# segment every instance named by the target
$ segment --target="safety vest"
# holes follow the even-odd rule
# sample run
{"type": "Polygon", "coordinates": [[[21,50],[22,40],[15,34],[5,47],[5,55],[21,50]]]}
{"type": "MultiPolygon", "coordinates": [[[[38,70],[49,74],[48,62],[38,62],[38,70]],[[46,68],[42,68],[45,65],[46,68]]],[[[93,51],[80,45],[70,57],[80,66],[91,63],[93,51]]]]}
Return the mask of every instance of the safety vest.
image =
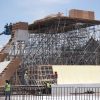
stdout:
{"type": "Polygon", "coordinates": [[[5,87],[5,91],[11,91],[11,85],[7,83],[6,83],[5,87]]]}
{"type": "Polygon", "coordinates": [[[47,87],[50,88],[51,87],[50,83],[47,83],[47,87]]]}

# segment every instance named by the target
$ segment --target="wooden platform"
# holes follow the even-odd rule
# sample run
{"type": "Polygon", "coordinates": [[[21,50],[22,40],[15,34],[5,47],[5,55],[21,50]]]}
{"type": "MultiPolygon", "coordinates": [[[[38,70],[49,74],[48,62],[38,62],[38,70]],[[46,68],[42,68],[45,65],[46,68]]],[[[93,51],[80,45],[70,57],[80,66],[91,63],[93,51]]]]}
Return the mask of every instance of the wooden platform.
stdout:
{"type": "Polygon", "coordinates": [[[33,23],[29,25],[29,31],[31,32],[38,33],[42,33],[46,32],[47,33],[51,31],[51,34],[53,31],[53,33],[57,32],[55,33],[64,32],[71,31],[77,29],[77,27],[80,28],[84,28],[97,25],[100,25],[100,21],[98,20],[85,19],[79,18],[73,18],[65,16],[59,16],[61,17],[56,17],[46,18],[39,20],[38,20],[33,23]]]}

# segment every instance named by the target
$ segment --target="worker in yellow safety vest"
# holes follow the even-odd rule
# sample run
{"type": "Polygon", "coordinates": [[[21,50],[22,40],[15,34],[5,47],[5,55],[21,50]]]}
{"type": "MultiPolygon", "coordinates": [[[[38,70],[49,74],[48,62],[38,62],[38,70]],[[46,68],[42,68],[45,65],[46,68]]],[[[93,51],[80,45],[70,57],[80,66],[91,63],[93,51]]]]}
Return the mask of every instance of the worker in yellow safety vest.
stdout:
{"type": "Polygon", "coordinates": [[[7,80],[6,79],[5,90],[5,100],[7,100],[7,97],[9,97],[9,100],[10,100],[11,90],[11,86],[9,81],[7,80]]]}
{"type": "Polygon", "coordinates": [[[46,94],[51,94],[51,86],[50,82],[45,81],[47,82],[45,82],[46,88],[46,94]]]}

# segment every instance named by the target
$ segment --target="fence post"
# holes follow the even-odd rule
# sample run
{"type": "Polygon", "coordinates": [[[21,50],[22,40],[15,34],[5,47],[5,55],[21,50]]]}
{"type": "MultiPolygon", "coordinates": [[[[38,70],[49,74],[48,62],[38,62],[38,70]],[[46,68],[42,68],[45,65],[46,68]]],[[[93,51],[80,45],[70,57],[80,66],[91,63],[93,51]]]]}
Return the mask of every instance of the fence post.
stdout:
{"type": "Polygon", "coordinates": [[[75,100],[77,100],[77,87],[75,87],[75,100]]]}

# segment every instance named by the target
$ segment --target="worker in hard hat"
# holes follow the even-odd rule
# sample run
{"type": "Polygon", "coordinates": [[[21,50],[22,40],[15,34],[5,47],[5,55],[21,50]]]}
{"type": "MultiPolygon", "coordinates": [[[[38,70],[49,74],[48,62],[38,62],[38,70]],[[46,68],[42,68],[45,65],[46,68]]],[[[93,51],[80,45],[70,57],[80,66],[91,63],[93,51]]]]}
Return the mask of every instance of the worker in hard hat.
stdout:
{"type": "Polygon", "coordinates": [[[28,72],[26,70],[24,76],[25,81],[25,85],[29,85],[29,79],[28,72]]]}
{"type": "Polygon", "coordinates": [[[11,86],[9,81],[7,80],[6,79],[5,90],[5,100],[7,100],[7,97],[9,97],[9,100],[10,100],[11,90],[11,86]]]}

